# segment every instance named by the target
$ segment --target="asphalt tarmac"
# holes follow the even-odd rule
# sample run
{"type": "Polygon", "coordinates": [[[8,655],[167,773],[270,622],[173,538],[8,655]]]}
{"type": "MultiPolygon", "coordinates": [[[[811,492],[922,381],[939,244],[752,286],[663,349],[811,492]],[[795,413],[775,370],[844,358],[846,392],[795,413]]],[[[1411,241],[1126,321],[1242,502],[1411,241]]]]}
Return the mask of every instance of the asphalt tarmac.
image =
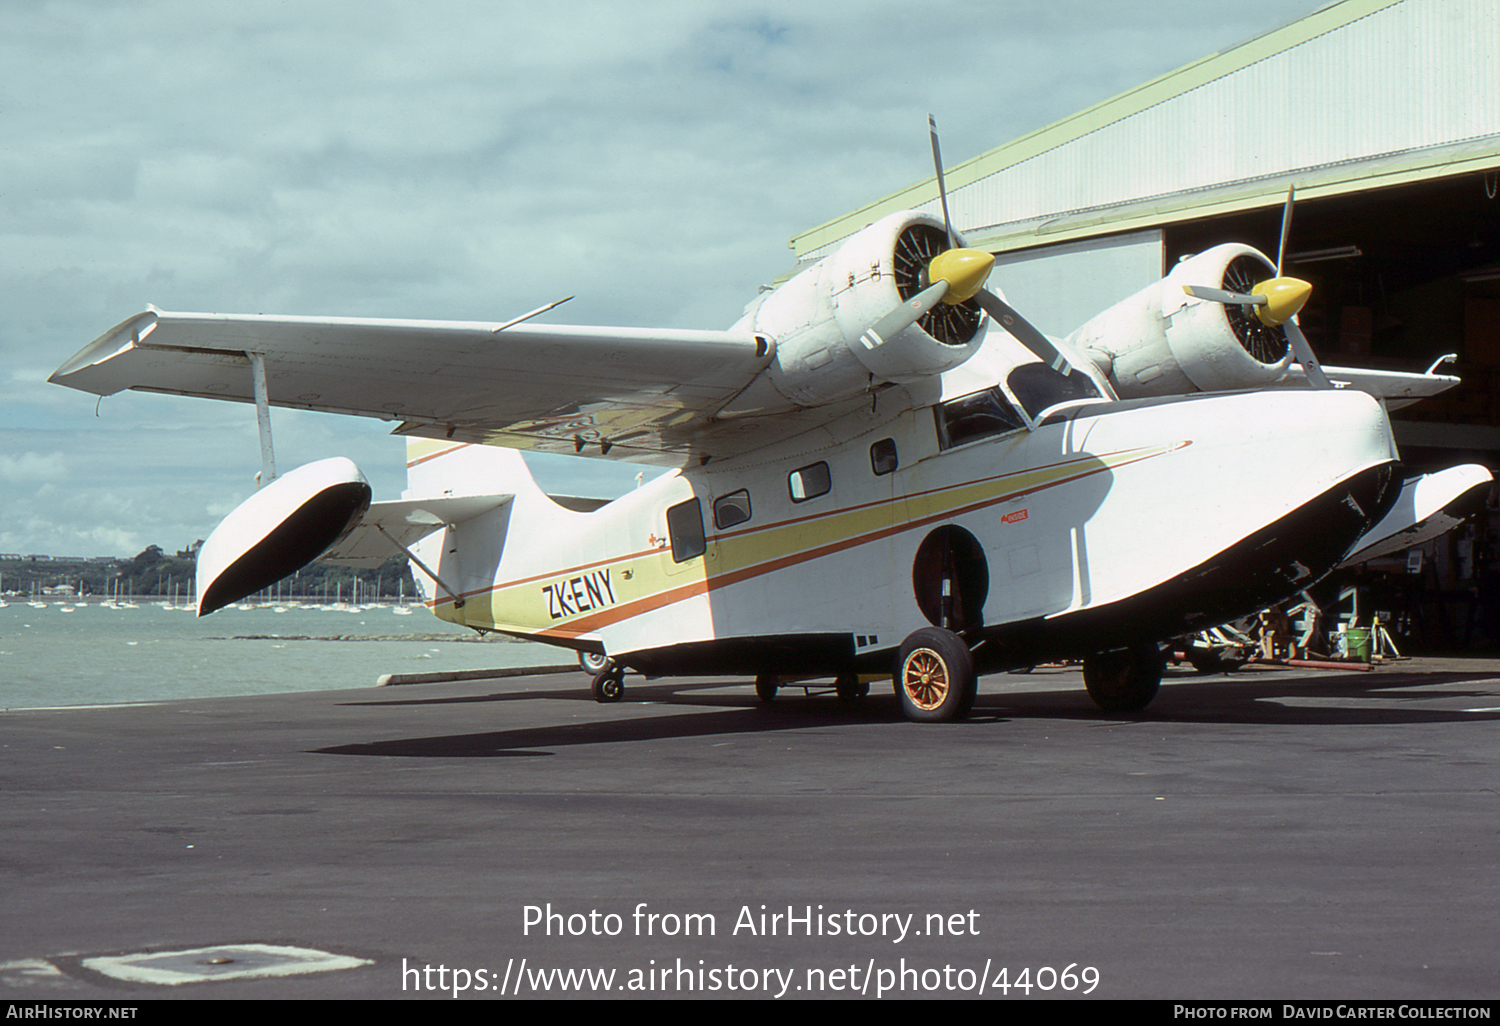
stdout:
{"type": "Polygon", "coordinates": [[[581,673],[359,690],[0,714],[3,929],[0,933],[0,996],[31,1000],[332,997],[509,1000],[516,996],[911,997],[1242,999],[1492,999],[1500,995],[1500,661],[1412,659],[1365,673],[1251,666],[1229,677],[1172,672],[1146,713],[1122,717],[1098,712],[1072,669],[985,677],[971,720],[942,726],[905,723],[886,684],[855,705],[788,690],[763,706],[746,681],[628,679],[624,702],[596,705],[581,673]],[[299,975],[239,977],[236,973],[301,967],[294,947],[348,958],[299,975]],[[97,959],[138,954],[154,975],[97,959]]]}

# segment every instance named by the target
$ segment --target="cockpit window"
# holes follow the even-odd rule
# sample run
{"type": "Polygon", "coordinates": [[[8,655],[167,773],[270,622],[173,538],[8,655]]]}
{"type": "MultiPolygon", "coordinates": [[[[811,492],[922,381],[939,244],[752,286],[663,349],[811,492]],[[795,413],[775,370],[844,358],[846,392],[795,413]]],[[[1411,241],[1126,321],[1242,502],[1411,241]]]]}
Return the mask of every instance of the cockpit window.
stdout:
{"type": "Polygon", "coordinates": [[[1035,421],[1048,408],[1064,403],[1090,399],[1102,398],[1095,384],[1084,374],[1076,369],[1065,375],[1045,363],[1038,362],[1021,365],[1012,370],[1006,380],[1007,387],[1035,421]]]}
{"type": "Polygon", "coordinates": [[[940,448],[946,449],[989,436],[1024,428],[1026,423],[996,386],[989,389],[943,403],[935,409],[940,448]]]}

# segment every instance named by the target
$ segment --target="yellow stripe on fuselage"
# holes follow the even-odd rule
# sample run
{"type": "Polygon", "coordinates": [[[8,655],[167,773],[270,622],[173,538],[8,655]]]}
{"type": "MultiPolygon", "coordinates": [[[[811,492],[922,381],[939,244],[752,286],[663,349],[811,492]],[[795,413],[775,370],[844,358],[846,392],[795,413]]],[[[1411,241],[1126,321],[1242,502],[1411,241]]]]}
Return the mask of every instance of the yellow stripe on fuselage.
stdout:
{"type": "MultiPolygon", "coordinates": [[[[667,575],[663,563],[664,550],[652,549],[496,584],[464,595],[463,623],[544,637],[573,638],[643,613],[818,558],[941,522],[1027,494],[1049,489],[1169,452],[1189,443],[1181,442],[1075,459],[986,478],[723,533],[710,537],[715,549],[712,567],[687,570],[688,577],[667,575]],[[556,618],[542,589],[551,582],[569,582],[600,570],[609,572],[615,601],[556,618]]],[[[449,598],[433,605],[452,605],[449,598]]]]}

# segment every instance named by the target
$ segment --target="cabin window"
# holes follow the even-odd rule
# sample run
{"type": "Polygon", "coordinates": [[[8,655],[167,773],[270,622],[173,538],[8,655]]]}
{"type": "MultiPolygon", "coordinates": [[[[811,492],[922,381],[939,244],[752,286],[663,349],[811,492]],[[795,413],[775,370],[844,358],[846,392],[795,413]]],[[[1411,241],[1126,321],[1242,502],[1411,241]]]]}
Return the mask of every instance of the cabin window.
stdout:
{"type": "Polygon", "coordinates": [[[795,470],[789,476],[789,492],[792,502],[799,503],[824,495],[831,490],[831,475],[828,463],[820,462],[795,470]]]}
{"type": "Polygon", "coordinates": [[[943,403],[935,409],[940,449],[946,449],[987,437],[1023,428],[1025,424],[1019,414],[996,386],[989,389],[943,403]]]}
{"type": "Polygon", "coordinates": [[[742,489],[723,496],[716,500],[713,507],[715,524],[718,529],[723,530],[751,520],[751,504],[748,490],[742,489]]]}
{"type": "Polygon", "coordinates": [[[680,563],[704,554],[707,547],[699,500],[695,498],[668,508],[666,516],[673,561],[680,563]]]}
{"type": "Polygon", "coordinates": [[[1093,381],[1076,369],[1066,375],[1044,363],[1029,363],[1015,368],[1007,377],[1006,383],[1019,402],[1034,419],[1039,418],[1044,411],[1056,405],[1101,397],[1093,381]]]}
{"type": "Polygon", "coordinates": [[[899,464],[897,449],[894,439],[886,438],[875,442],[870,449],[870,456],[873,473],[877,476],[886,475],[896,470],[899,464]]]}

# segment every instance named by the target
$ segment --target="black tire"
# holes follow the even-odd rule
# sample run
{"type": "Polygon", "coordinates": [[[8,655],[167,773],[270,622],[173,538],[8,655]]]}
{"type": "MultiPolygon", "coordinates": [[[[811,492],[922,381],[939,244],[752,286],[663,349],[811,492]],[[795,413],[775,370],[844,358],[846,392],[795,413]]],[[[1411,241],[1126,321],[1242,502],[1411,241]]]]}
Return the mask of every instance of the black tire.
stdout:
{"type": "Polygon", "coordinates": [[[862,699],[868,695],[869,689],[869,683],[861,680],[857,674],[848,674],[837,677],[835,681],[835,689],[838,699],[842,702],[849,703],[862,699]]]}
{"type": "Polygon", "coordinates": [[[596,676],[610,668],[611,664],[610,658],[603,653],[598,653],[587,651],[580,651],[578,658],[581,669],[591,677],[596,676]]]}
{"type": "Polygon", "coordinates": [[[1219,656],[1215,653],[1204,650],[1190,650],[1186,653],[1188,661],[1199,675],[1206,675],[1221,672],[1225,669],[1223,662],[1219,656]]]}
{"type": "Polygon", "coordinates": [[[770,703],[775,699],[779,686],[779,677],[771,674],[758,675],[755,681],[755,692],[760,701],[764,703],[770,703]]]}
{"type": "Polygon", "coordinates": [[[906,718],[920,722],[941,722],[964,719],[968,715],[977,693],[977,681],[971,654],[966,644],[953,632],[937,627],[927,627],[913,632],[899,649],[893,676],[893,686],[906,718]]]}
{"type": "Polygon", "coordinates": [[[623,681],[624,671],[620,668],[611,666],[610,668],[594,676],[591,683],[591,694],[595,701],[602,704],[607,704],[620,701],[624,693],[624,686],[623,681]]]}
{"type": "Polygon", "coordinates": [[[1085,659],[1083,665],[1084,681],[1090,697],[1103,711],[1114,713],[1140,711],[1150,703],[1158,691],[1163,669],[1162,651],[1155,645],[1147,643],[1124,649],[1096,654],[1085,659]]]}

